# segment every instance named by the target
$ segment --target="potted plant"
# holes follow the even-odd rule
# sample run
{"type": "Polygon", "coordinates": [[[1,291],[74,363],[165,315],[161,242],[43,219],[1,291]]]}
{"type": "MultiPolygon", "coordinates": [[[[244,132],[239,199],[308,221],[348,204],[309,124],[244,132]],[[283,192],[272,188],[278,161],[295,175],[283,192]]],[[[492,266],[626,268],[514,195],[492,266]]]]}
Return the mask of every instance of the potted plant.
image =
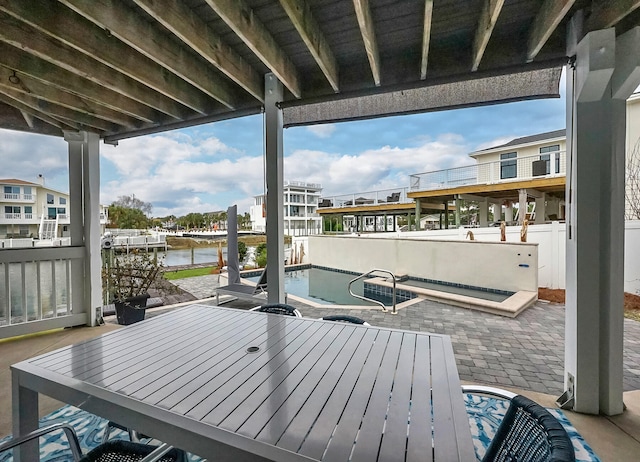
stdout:
{"type": "Polygon", "coordinates": [[[102,273],[103,281],[103,289],[107,303],[114,303],[118,324],[127,325],[143,320],[145,316],[146,304],[149,297],[148,289],[159,286],[163,270],[163,264],[157,257],[146,252],[135,251],[129,254],[118,256],[111,255],[105,262],[102,273]]]}

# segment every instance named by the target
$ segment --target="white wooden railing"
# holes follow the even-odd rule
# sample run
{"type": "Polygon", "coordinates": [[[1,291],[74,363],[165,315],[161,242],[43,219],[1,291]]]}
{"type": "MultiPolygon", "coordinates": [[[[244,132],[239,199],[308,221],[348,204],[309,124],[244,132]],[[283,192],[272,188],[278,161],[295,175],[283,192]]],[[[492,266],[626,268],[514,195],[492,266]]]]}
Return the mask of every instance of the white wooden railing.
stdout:
{"type": "Polygon", "coordinates": [[[0,339],[56,328],[88,324],[88,311],[82,302],[73,303],[72,300],[83,300],[83,288],[82,269],[84,262],[84,247],[65,247],[61,248],[17,249],[0,251],[0,339]]]}

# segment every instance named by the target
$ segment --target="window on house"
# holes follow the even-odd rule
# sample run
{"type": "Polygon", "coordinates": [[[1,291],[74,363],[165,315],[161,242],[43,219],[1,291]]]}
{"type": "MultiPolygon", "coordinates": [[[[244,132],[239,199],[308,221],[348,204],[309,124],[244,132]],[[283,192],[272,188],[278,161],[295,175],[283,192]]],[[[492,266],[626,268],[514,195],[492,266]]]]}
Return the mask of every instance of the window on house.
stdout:
{"type": "Polygon", "coordinates": [[[32,194],[32,188],[30,186],[27,186],[23,187],[23,192],[25,195],[29,195],[32,194]]]}
{"type": "Polygon", "coordinates": [[[32,206],[25,206],[24,208],[25,218],[32,218],[32,206]]]}
{"type": "Polygon", "coordinates": [[[67,202],[66,198],[62,197],[60,197],[59,200],[59,204],[62,205],[66,205],[67,203],[67,202]]]}
{"type": "Polygon", "coordinates": [[[60,215],[66,215],[66,208],[57,208],[57,214],[60,215]]]}
{"type": "Polygon", "coordinates": [[[47,218],[50,219],[56,219],[57,213],[57,209],[54,207],[49,207],[47,210],[47,218]]]}
{"type": "Polygon", "coordinates": [[[22,236],[28,236],[29,234],[29,226],[27,225],[21,225],[23,224],[19,225],[19,234],[22,236]]]}
{"type": "Polygon", "coordinates": [[[500,155],[501,164],[500,165],[500,179],[517,178],[517,152],[512,152],[510,153],[505,153],[500,155]]]}
{"type": "Polygon", "coordinates": [[[5,213],[8,214],[20,214],[21,212],[21,208],[18,206],[5,206],[5,213]]]}
{"type": "MultiPolygon", "coordinates": [[[[551,154],[545,154],[548,153],[555,152],[559,152],[560,146],[556,144],[557,145],[546,146],[540,148],[540,160],[546,160],[546,174],[549,174],[551,170],[550,165],[551,154]]],[[[560,156],[555,154],[555,173],[560,173],[560,156]]]]}
{"type": "Polygon", "coordinates": [[[46,197],[47,199],[47,204],[54,204],[54,198],[53,194],[50,194],[48,192],[46,197]]]}

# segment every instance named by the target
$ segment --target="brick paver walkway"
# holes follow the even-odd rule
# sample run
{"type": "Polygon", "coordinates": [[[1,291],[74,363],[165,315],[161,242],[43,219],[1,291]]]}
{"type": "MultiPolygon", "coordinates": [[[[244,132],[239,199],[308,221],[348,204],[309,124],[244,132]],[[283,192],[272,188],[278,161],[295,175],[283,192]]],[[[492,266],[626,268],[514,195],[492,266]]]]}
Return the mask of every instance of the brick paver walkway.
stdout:
{"type": "MultiPolygon", "coordinates": [[[[564,306],[539,302],[514,319],[494,315],[429,301],[422,301],[393,314],[378,310],[348,310],[347,314],[361,317],[372,325],[446,334],[451,336],[461,380],[498,386],[505,385],[559,396],[563,389],[564,333],[564,306]]],[[[624,390],[640,390],[640,322],[625,319],[624,358],[624,390]]],[[[217,286],[217,276],[213,275],[175,281],[184,289],[198,298],[210,297],[217,286]]],[[[345,310],[326,308],[313,308],[290,300],[305,317],[320,317],[331,314],[345,313],[345,310]]],[[[248,308],[247,302],[238,302],[238,307],[248,308]]],[[[224,306],[234,306],[234,302],[224,306]]]]}

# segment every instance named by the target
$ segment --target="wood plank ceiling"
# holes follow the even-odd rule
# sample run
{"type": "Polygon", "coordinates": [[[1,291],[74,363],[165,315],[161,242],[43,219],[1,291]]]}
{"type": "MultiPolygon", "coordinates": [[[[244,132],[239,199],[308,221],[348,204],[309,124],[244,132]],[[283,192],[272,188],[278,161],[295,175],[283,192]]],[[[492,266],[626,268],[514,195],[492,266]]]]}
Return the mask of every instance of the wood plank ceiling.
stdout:
{"type": "Polygon", "coordinates": [[[640,24],[640,0],[181,0],[0,0],[0,127],[60,136],[63,130],[88,130],[98,132],[106,141],[261,112],[264,99],[264,73],[273,72],[285,86],[285,100],[312,101],[361,94],[379,93],[490,74],[505,74],[532,67],[558,66],[567,60],[565,33],[570,19],[580,11],[584,16],[585,31],[615,26],[618,34],[640,24]]]}

